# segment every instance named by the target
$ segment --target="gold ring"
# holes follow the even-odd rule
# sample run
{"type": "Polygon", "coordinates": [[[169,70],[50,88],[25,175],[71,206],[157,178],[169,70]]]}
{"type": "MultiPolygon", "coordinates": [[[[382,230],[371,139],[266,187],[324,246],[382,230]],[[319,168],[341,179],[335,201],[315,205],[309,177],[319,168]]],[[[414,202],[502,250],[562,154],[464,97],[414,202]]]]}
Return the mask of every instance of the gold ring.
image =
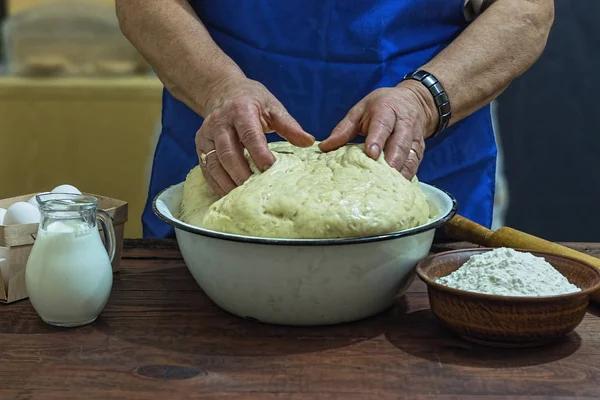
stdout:
{"type": "Polygon", "coordinates": [[[208,156],[216,152],[216,149],[214,149],[206,153],[200,153],[200,160],[203,165],[206,165],[208,156]]]}
{"type": "Polygon", "coordinates": [[[411,152],[414,153],[415,157],[420,161],[420,157],[418,152],[413,148],[411,148],[409,152],[409,156],[411,152]]]}

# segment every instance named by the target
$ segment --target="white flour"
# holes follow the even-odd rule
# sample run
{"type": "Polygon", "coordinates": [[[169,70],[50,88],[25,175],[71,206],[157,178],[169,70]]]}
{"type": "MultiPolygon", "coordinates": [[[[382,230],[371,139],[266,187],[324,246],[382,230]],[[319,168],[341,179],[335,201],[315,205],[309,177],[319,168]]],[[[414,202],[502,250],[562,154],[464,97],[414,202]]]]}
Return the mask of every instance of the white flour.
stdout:
{"type": "Polygon", "coordinates": [[[534,256],[530,253],[519,252],[509,248],[500,248],[495,250],[472,256],[469,260],[458,269],[445,277],[438,278],[436,282],[446,286],[462,290],[495,295],[514,296],[548,296],[576,292],[582,290],[572,284],[543,258],[534,256]]]}

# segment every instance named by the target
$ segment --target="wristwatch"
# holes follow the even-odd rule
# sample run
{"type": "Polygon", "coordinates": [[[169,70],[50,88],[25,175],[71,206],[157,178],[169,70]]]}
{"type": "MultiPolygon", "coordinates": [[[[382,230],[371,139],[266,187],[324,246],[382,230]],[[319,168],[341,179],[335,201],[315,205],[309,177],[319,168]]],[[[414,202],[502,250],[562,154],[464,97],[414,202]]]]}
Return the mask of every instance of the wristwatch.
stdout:
{"type": "Polygon", "coordinates": [[[434,137],[447,128],[451,118],[451,107],[449,98],[444,88],[434,75],[424,70],[418,70],[406,74],[402,80],[403,81],[410,79],[415,80],[423,84],[429,91],[432,95],[438,111],[439,118],[437,128],[431,137],[434,137]]]}

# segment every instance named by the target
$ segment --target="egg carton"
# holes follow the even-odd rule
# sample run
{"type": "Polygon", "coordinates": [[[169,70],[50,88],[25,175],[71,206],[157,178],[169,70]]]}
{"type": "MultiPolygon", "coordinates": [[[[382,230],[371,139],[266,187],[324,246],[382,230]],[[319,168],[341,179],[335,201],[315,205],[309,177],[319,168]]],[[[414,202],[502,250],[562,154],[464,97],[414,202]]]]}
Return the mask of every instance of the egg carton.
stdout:
{"type": "MultiPolygon", "coordinates": [[[[37,235],[39,223],[29,224],[0,226],[0,303],[11,303],[28,298],[25,283],[25,269],[27,261],[37,235]]],[[[98,208],[107,212],[113,221],[116,241],[116,250],[112,265],[114,273],[119,271],[123,245],[125,224],[128,218],[128,204],[124,201],[89,193],[82,193],[98,198],[98,208]]],[[[8,208],[16,202],[26,202],[39,193],[32,193],[26,195],[0,200],[0,208],[8,208]]],[[[104,241],[104,235],[101,236],[104,241]]]]}

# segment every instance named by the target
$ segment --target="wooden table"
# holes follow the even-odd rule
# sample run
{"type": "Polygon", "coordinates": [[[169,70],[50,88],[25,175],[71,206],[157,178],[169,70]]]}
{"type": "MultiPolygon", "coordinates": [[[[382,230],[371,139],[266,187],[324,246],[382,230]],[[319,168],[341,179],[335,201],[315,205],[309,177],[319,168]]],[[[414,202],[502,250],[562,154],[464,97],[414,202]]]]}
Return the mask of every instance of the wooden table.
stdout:
{"type": "MultiPolygon", "coordinates": [[[[521,350],[500,350],[476,346],[455,337],[439,325],[430,312],[424,285],[417,281],[402,301],[391,311],[366,321],[340,326],[320,328],[303,328],[268,326],[237,318],[218,309],[200,290],[186,269],[173,241],[128,241],[120,275],[115,278],[111,300],[100,318],[92,325],[68,330],[51,327],[40,321],[28,301],[0,307],[0,400],[46,399],[51,400],[85,399],[225,399],[424,399],[600,399],[600,320],[598,310],[592,308],[576,331],[560,342],[544,348],[521,350]]],[[[600,245],[573,245],[577,248],[600,254],[600,245]]]]}

